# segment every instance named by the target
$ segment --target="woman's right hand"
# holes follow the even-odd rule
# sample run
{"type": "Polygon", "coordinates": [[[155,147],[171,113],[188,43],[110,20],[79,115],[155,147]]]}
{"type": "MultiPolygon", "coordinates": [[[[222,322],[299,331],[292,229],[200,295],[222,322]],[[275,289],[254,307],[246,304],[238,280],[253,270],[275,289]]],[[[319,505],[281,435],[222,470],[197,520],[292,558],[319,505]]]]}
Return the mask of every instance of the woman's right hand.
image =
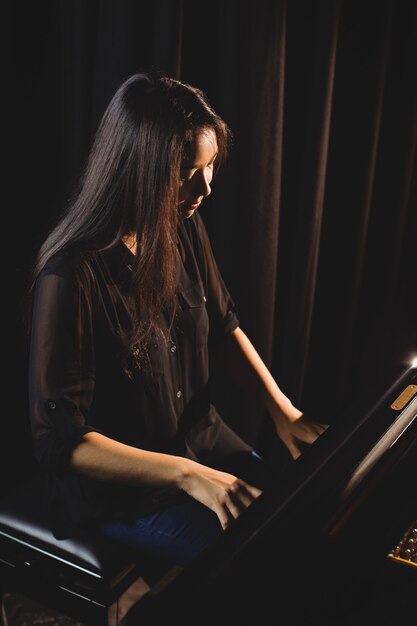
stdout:
{"type": "Polygon", "coordinates": [[[222,471],[216,470],[196,462],[189,460],[186,469],[181,486],[183,491],[215,512],[223,528],[227,528],[233,519],[237,518],[263,491],[230,474],[222,471]]]}
{"type": "Polygon", "coordinates": [[[118,442],[97,432],[91,432],[84,435],[81,442],[73,449],[71,459],[71,468],[78,473],[98,479],[127,484],[142,485],[154,487],[172,487],[179,488],[195,499],[215,512],[223,528],[227,528],[232,520],[238,517],[262,492],[258,489],[228,473],[216,470],[184,457],[144,450],[118,442]]]}

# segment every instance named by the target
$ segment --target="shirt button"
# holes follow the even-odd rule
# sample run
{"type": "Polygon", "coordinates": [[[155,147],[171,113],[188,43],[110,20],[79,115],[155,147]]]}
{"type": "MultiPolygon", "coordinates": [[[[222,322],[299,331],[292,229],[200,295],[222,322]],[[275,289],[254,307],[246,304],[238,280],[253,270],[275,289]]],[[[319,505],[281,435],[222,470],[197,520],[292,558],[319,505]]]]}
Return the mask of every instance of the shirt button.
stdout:
{"type": "Polygon", "coordinates": [[[177,347],[174,343],[174,345],[172,345],[170,349],[172,353],[175,353],[177,349],[177,347]]]}
{"type": "Polygon", "coordinates": [[[48,401],[48,407],[51,409],[55,409],[56,407],[56,403],[53,401],[48,401]]]}
{"type": "Polygon", "coordinates": [[[176,393],[177,398],[181,398],[182,394],[182,391],[180,390],[179,389],[176,393]]]}

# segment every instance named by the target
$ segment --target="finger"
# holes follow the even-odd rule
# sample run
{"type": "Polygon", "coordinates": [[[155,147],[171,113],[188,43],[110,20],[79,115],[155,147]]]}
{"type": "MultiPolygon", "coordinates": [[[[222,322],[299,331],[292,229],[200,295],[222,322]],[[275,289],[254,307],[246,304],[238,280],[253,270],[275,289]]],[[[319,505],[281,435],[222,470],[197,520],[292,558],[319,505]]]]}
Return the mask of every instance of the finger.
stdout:
{"type": "Polygon", "coordinates": [[[228,496],[225,500],[224,504],[229,514],[229,518],[237,519],[244,509],[246,507],[243,507],[241,502],[237,503],[232,496],[228,496]]]}
{"type": "Polygon", "coordinates": [[[251,498],[251,502],[262,494],[262,490],[259,489],[249,484],[245,483],[244,484],[243,486],[245,490],[249,494],[251,498]]]}
{"type": "Polygon", "coordinates": [[[241,510],[250,506],[258,496],[260,493],[255,495],[254,491],[259,492],[256,488],[249,486],[251,485],[241,484],[238,490],[230,490],[229,496],[237,507],[241,510]]]}
{"type": "Polygon", "coordinates": [[[307,443],[313,443],[317,438],[319,436],[325,431],[325,428],[320,424],[314,423],[308,431],[299,435],[299,439],[307,443]]]}
{"type": "Polygon", "coordinates": [[[302,431],[298,433],[294,437],[297,441],[297,446],[300,450],[300,444],[303,445],[308,446],[315,442],[318,437],[322,434],[318,431],[309,430],[306,432],[302,431]]]}
{"type": "Polygon", "coordinates": [[[329,424],[325,424],[317,421],[313,419],[306,414],[304,412],[303,416],[305,424],[308,425],[313,429],[320,433],[321,433],[328,428],[329,424]]]}
{"type": "Polygon", "coordinates": [[[301,452],[298,446],[297,446],[293,444],[289,444],[288,447],[290,453],[293,459],[294,460],[295,460],[301,456],[301,452]]]}
{"type": "Polygon", "coordinates": [[[247,507],[243,505],[243,502],[236,499],[238,495],[233,493],[227,494],[222,504],[218,506],[213,509],[215,512],[224,530],[228,528],[233,520],[238,518],[242,511],[247,507]]]}
{"type": "MultiPolygon", "coordinates": [[[[235,483],[227,493],[224,503],[228,509],[233,518],[237,518],[243,510],[249,507],[254,502],[254,496],[247,490],[252,487],[239,480],[239,481],[235,483]]],[[[251,488],[257,491],[255,487],[251,488]]]]}
{"type": "Polygon", "coordinates": [[[239,492],[230,492],[229,496],[233,503],[241,510],[251,505],[253,501],[252,497],[247,491],[242,488],[239,492]]]}
{"type": "Polygon", "coordinates": [[[232,492],[238,494],[243,500],[247,505],[251,504],[254,500],[260,496],[262,492],[262,490],[248,483],[241,479],[239,479],[233,484],[232,492]]]}
{"type": "Polygon", "coordinates": [[[229,527],[231,520],[231,518],[228,512],[225,508],[220,506],[213,509],[216,514],[223,529],[224,530],[225,530],[229,527]]]}

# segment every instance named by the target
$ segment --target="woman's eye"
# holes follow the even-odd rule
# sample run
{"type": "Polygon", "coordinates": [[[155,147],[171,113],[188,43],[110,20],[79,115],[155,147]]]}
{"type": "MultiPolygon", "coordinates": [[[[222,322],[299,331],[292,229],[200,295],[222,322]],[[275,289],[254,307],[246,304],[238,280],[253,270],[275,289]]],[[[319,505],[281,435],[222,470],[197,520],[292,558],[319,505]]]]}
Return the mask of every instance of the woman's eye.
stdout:
{"type": "MultiPolygon", "coordinates": [[[[193,177],[199,170],[197,169],[181,168],[180,173],[180,184],[183,184],[191,181],[193,177]]],[[[208,164],[205,168],[206,169],[210,169],[208,170],[213,171],[214,165],[214,160],[213,162],[208,164]]]]}
{"type": "Polygon", "coordinates": [[[180,175],[180,182],[182,182],[183,183],[188,181],[191,180],[192,176],[192,171],[190,170],[181,170],[180,175]]]}

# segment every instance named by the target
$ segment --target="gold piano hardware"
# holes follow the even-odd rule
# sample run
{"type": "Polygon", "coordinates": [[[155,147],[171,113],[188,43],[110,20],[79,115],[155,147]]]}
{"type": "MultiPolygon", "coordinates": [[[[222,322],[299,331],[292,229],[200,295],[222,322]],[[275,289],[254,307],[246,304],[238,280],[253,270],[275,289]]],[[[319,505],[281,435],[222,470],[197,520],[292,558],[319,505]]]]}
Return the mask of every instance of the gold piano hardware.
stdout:
{"type": "Polygon", "coordinates": [[[391,405],[390,404],[391,408],[395,410],[399,410],[403,409],[406,404],[410,401],[417,392],[417,385],[408,385],[401,393],[391,405]]]}
{"type": "Polygon", "coordinates": [[[408,565],[417,568],[417,519],[407,530],[394,550],[393,550],[388,554],[388,558],[398,563],[408,565]]]}

